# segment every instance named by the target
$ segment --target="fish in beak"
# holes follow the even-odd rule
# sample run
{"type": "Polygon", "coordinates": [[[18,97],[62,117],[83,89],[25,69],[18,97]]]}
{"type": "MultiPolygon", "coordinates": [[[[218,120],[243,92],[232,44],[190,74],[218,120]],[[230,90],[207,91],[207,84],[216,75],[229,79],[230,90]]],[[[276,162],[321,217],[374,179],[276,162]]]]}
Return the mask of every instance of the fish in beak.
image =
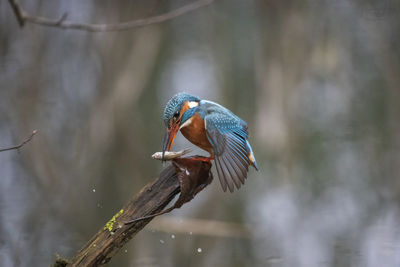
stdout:
{"type": "Polygon", "coordinates": [[[174,123],[166,128],[166,133],[164,137],[163,149],[162,154],[162,161],[164,161],[165,150],[166,151],[170,151],[172,147],[173,143],[179,129],[179,125],[178,123],[174,123]]]}

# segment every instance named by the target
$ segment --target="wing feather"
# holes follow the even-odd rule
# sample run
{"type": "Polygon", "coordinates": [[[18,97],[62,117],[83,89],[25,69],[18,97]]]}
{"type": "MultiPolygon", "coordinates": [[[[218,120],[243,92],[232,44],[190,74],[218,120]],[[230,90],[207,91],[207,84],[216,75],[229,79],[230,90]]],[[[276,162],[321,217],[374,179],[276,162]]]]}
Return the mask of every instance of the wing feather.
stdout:
{"type": "Polygon", "coordinates": [[[225,193],[227,189],[227,183],[224,173],[221,168],[221,163],[219,162],[219,158],[215,158],[216,168],[220,182],[222,188],[225,193]]]}
{"type": "Polygon", "coordinates": [[[226,142],[231,148],[231,149],[235,150],[235,152],[239,155],[247,162],[249,162],[247,151],[243,146],[237,143],[235,142],[237,141],[226,142]]]}
{"type": "Polygon", "coordinates": [[[236,165],[234,164],[233,164],[229,155],[225,154],[224,156],[224,160],[231,178],[237,189],[239,189],[241,186],[241,180],[239,175],[238,175],[234,166],[236,165]]]}
{"type": "Polygon", "coordinates": [[[222,170],[223,175],[228,186],[230,192],[232,192],[234,191],[234,187],[233,180],[230,173],[228,168],[224,159],[224,157],[220,157],[219,156],[218,161],[222,170]]]}
{"type": "Polygon", "coordinates": [[[235,184],[238,189],[241,187],[241,184],[244,184],[246,174],[243,174],[239,166],[234,160],[234,158],[230,155],[231,156],[227,156],[227,158],[230,164],[231,168],[232,171],[233,169],[234,175],[232,176],[236,182],[235,184]]]}
{"type": "Polygon", "coordinates": [[[249,152],[246,141],[248,136],[246,123],[236,116],[222,112],[214,113],[205,115],[207,137],[213,148],[214,156],[216,167],[222,188],[225,192],[228,187],[231,193],[235,187],[239,189],[247,177],[248,168],[251,163],[249,159],[249,152]]]}
{"type": "Polygon", "coordinates": [[[243,152],[241,152],[235,148],[234,148],[230,145],[228,145],[230,149],[234,152],[234,155],[233,155],[237,161],[238,161],[243,165],[246,170],[248,169],[249,160],[241,153],[243,152]]]}
{"type": "MultiPolygon", "coordinates": [[[[242,179],[241,180],[244,185],[244,180],[247,176],[248,167],[248,163],[239,155],[232,154],[232,159],[235,163],[236,167],[240,170],[241,176],[240,174],[240,178],[244,177],[244,179],[242,179]]],[[[232,150],[236,152],[237,151],[231,148],[232,150]]]]}

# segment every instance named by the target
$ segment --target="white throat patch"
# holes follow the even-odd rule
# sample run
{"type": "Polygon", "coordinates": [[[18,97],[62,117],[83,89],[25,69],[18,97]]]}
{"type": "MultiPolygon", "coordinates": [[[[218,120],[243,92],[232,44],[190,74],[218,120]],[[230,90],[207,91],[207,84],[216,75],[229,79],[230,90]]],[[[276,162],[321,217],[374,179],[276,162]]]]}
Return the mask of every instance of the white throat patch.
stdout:
{"type": "Polygon", "coordinates": [[[188,104],[189,108],[193,108],[198,106],[199,104],[199,103],[195,101],[192,101],[188,102],[188,104]]]}
{"type": "Polygon", "coordinates": [[[190,118],[184,122],[180,127],[179,130],[191,124],[193,118],[190,118]]]}

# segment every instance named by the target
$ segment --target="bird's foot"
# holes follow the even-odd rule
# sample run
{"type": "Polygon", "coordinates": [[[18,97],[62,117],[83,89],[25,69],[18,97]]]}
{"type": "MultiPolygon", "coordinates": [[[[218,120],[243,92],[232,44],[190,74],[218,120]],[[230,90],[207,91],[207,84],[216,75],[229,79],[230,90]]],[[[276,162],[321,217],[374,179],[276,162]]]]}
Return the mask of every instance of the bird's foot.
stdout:
{"type": "Polygon", "coordinates": [[[196,160],[205,162],[210,163],[212,159],[211,157],[195,156],[191,156],[193,157],[187,157],[192,160],[196,160]]]}

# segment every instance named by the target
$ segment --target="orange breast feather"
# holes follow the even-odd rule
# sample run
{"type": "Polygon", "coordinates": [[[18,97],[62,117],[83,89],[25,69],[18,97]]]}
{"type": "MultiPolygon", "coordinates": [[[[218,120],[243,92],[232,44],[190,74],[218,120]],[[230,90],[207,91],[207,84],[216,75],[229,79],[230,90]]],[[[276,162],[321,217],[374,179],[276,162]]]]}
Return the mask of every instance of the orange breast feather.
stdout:
{"type": "Polygon", "coordinates": [[[207,138],[206,133],[204,122],[204,121],[197,112],[191,119],[191,123],[185,127],[184,126],[181,130],[182,134],[192,143],[207,151],[211,154],[212,154],[212,148],[207,138]]]}

